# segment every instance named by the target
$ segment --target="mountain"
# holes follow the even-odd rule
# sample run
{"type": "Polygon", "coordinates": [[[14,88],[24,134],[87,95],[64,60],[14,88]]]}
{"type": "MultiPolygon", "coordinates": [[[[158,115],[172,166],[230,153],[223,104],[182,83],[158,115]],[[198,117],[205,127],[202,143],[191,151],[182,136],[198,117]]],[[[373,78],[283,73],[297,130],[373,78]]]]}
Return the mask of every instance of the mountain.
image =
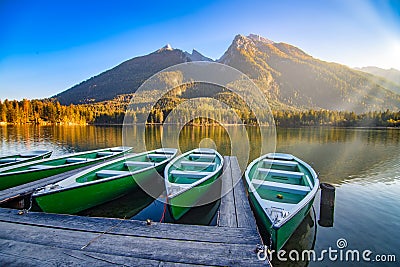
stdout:
{"type": "Polygon", "coordinates": [[[362,112],[373,110],[383,110],[387,109],[400,110],[400,96],[385,88],[370,77],[366,77],[363,73],[340,64],[327,62],[314,58],[295,46],[284,43],[277,43],[257,35],[252,34],[248,36],[237,35],[230,46],[218,62],[229,65],[245,73],[262,89],[269,99],[273,109],[281,109],[293,108],[304,109],[315,109],[344,110],[362,112]]]}
{"type": "Polygon", "coordinates": [[[147,79],[156,73],[170,66],[181,63],[193,61],[195,57],[196,60],[209,59],[194,50],[191,54],[178,49],[174,49],[169,44],[156,51],[147,55],[134,58],[126,61],[115,67],[85,81],[53,97],[58,100],[61,104],[78,104],[99,102],[116,98],[120,95],[130,94],[135,92],[140,85],[147,79]]]}
{"type": "Polygon", "coordinates": [[[396,69],[393,68],[389,69],[384,69],[372,66],[367,66],[369,67],[355,68],[358,70],[369,73],[376,76],[379,76],[388,80],[400,86],[400,71],[396,69]]]}
{"type": "MultiPolygon", "coordinates": [[[[277,43],[258,35],[250,34],[249,36],[237,35],[229,47],[217,62],[229,65],[241,71],[250,77],[266,95],[272,108],[276,110],[293,110],[316,109],[342,110],[360,112],[389,109],[396,111],[400,109],[400,96],[388,89],[394,89],[387,84],[381,82],[375,76],[335,63],[326,62],[315,58],[296,47],[285,43],[277,43]]],[[[173,49],[170,45],[166,46],[150,54],[128,60],[117,66],[85,81],[53,97],[63,104],[93,103],[109,100],[126,101],[146,79],[163,69],[176,64],[198,60],[207,61],[213,61],[195,50],[190,53],[177,49],[173,49]]],[[[192,85],[192,90],[208,90],[215,93],[214,97],[231,102],[240,103],[232,97],[231,93],[224,91],[217,91],[196,85],[192,85]]],[[[182,98],[192,95],[190,85],[182,89],[186,93],[175,97],[182,98]]],[[[239,105],[235,108],[240,109],[239,105]]]]}
{"type": "Polygon", "coordinates": [[[398,94],[400,94],[400,71],[392,68],[390,69],[383,69],[376,67],[365,67],[361,68],[354,68],[363,72],[364,72],[366,76],[373,80],[378,84],[398,94]]]}
{"type": "Polygon", "coordinates": [[[76,104],[96,102],[112,99],[120,95],[132,93],[147,79],[156,73],[167,67],[177,64],[191,61],[185,53],[178,49],[172,49],[170,45],[166,46],[150,54],[134,58],[124,62],[117,66],[83,82],[59,94],[54,96],[61,104],[76,104]]]}
{"type": "Polygon", "coordinates": [[[199,52],[193,48],[192,53],[185,52],[186,55],[193,61],[211,61],[209,62],[215,61],[203,55],[199,52]]]}

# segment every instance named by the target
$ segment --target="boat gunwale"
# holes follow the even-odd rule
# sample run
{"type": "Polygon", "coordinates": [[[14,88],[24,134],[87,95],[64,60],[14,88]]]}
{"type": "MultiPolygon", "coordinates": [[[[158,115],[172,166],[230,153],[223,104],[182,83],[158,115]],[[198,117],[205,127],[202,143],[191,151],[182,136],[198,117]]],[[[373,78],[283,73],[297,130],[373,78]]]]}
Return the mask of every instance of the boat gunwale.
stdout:
{"type": "Polygon", "coordinates": [[[165,167],[164,174],[165,184],[167,196],[168,199],[172,199],[197,186],[212,178],[222,170],[224,162],[224,158],[223,157],[217,150],[213,149],[215,151],[215,155],[220,159],[220,163],[218,167],[216,169],[206,176],[200,179],[199,179],[195,182],[190,184],[185,188],[181,188],[181,190],[173,194],[169,195],[168,192],[169,185],[174,185],[172,184],[180,185],[180,183],[173,183],[169,181],[169,177],[168,172],[171,166],[177,161],[181,159],[187,155],[195,151],[198,151],[198,148],[191,150],[184,153],[174,159],[168,163],[169,164],[165,167]]]}
{"type": "Polygon", "coordinates": [[[105,148],[96,150],[84,151],[76,153],[67,154],[67,155],[54,158],[42,159],[26,162],[19,164],[5,167],[0,169],[0,178],[10,175],[44,171],[49,170],[66,167],[79,165],[80,164],[84,164],[88,162],[94,163],[97,161],[99,162],[116,156],[118,157],[132,150],[132,147],[124,147],[124,151],[114,152],[117,154],[105,156],[93,159],[94,160],[86,160],[86,161],[57,165],[53,166],[49,165],[49,167],[45,169],[29,169],[18,171],[4,172],[15,168],[19,168],[24,167],[31,165],[33,166],[38,164],[42,165],[47,162],[52,161],[66,159],[73,157],[74,158],[81,155],[100,152],[106,150],[110,150],[118,147],[112,147],[110,148],[105,148]]]}
{"type": "Polygon", "coordinates": [[[260,206],[261,206],[264,213],[270,221],[274,229],[280,229],[283,225],[289,221],[300,211],[313,199],[314,199],[317,192],[319,188],[319,179],[317,174],[313,168],[307,163],[293,155],[287,154],[292,156],[294,160],[298,162],[308,169],[313,177],[314,183],[312,190],[306,195],[304,197],[301,201],[295,204],[293,212],[290,212],[288,216],[285,217],[280,221],[274,224],[273,225],[273,220],[266,210],[264,205],[261,203],[264,201],[270,201],[262,199],[253,185],[249,177],[249,173],[255,164],[266,158],[271,152],[260,157],[253,160],[248,166],[245,172],[245,178],[247,185],[248,183],[249,192],[253,194],[260,206]]]}
{"type": "MultiPolygon", "coordinates": [[[[38,191],[33,193],[33,197],[40,197],[46,195],[50,195],[56,193],[74,189],[86,186],[107,182],[112,180],[124,178],[130,176],[150,170],[155,169],[161,165],[166,163],[164,161],[169,161],[176,155],[176,151],[171,157],[159,162],[153,166],[149,166],[145,168],[134,171],[132,172],[128,170],[129,174],[122,174],[109,177],[87,182],[81,183],[76,182],[76,179],[93,171],[109,165],[114,163],[120,161],[126,160],[126,158],[117,158],[89,168],[72,176],[58,182],[58,183],[67,180],[75,180],[75,182],[70,184],[70,186],[57,188],[51,191],[43,192],[38,191]]],[[[131,158],[132,157],[141,156],[151,153],[156,152],[157,149],[149,151],[145,151],[137,154],[132,154],[131,158]]],[[[52,185],[56,185],[56,183],[52,185]]],[[[44,188],[39,188],[42,189],[44,188]]]]}

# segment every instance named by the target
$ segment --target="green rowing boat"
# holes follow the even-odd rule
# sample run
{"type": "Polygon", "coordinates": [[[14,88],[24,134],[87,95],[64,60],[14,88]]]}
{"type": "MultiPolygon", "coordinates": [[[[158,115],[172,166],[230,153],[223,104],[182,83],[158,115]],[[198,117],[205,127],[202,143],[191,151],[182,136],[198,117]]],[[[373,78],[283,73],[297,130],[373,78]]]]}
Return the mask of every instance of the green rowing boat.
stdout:
{"type": "Polygon", "coordinates": [[[160,175],[169,161],[176,155],[177,150],[164,148],[138,154],[127,155],[123,158],[116,159],[90,168],[57,183],[48,185],[43,188],[38,189],[33,193],[32,197],[35,202],[44,212],[73,214],[78,212],[104,203],[122,196],[143,185],[153,183],[160,175]]]}
{"type": "Polygon", "coordinates": [[[63,156],[56,158],[44,159],[11,166],[0,169],[0,190],[2,190],[13,187],[30,182],[38,180],[68,171],[98,163],[116,157],[120,156],[130,151],[133,148],[127,147],[114,147],[104,149],[81,152],[63,156]]]}
{"type": "Polygon", "coordinates": [[[205,201],[206,203],[211,202],[216,200],[212,189],[216,187],[218,178],[222,172],[223,162],[224,162],[223,158],[216,150],[212,149],[199,148],[190,151],[183,154],[170,162],[165,169],[164,174],[167,197],[167,201],[172,217],[176,220],[178,220],[194,206],[199,204],[201,200],[205,201]],[[207,197],[210,201],[207,202],[207,197]]]}
{"type": "Polygon", "coordinates": [[[52,153],[52,151],[42,150],[33,150],[35,151],[30,151],[22,153],[9,156],[6,156],[0,157],[0,168],[2,168],[13,165],[27,162],[32,161],[48,158],[52,153]]]}
{"type": "Polygon", "coordinates": [[[272,241],[272,246],[270,249],[277,251],[281,249],[309,212],[319,187],[319,180],[316,173],[311,166],[293,155],[280,153],[269,153],[253,161],[247,168],[245,174],[245,178],[249,193],[250,201],[254,208],[256,214],[269,233],[272,241]]]}

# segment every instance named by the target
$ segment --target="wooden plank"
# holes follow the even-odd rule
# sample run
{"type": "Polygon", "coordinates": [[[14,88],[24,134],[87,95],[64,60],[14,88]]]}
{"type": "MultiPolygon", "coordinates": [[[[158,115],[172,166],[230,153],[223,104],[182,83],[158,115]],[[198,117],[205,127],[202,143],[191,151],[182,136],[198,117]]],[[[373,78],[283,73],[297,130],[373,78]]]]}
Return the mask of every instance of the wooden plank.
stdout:
{"type": "Polygon", "coordinates": [[[252,230],[242,230],[235,228],[220,228],[211,226],[189,225],[184,225],[161,223],[154,222],[149,227],[144,221],[115,219],[109,218],[98,218],[68,215],[39,213],[37,212],[30,212],[19,216],[17,210],[0,208],[0,221],[4,222],[17,223],[23,225],[34,225],[43,227],[85,231],[96,233],[101,233],[106,231],[111,234],[120,235],[144,237],[150,237],[164,239],[170,239],[219,243],[247,244],[250,243],[256,244],[260,241],[254,234],[252,230]]]}
{"type": "Polygon", "coordinates": [[[224,162],[225,162],[222,176],[221,177],[222,181],[221,194],[222,196],[220,205],[219,214],[218,226],[223,227],[236,227],[238,226],[237,222],[235,205],[235,201],[233,191],[233,184],[231,176],[232,167],[231,164],[231,157],[224,157],[224,162]]]}
{"type": "Polygon", "coordinates": [[[256,223],[254,215],[250,206],[247,194],[245,188],[244,181],[242,180],[241,171],[236,157],[231,157],[232,165],[231,163],[232,169],[232,179],[234,184],[234,188],[233,193],[234,191],[235,204],[237,219],[239,228],[250,228],[258,232],[256,223]]]}
{"type": "Polygon", "coordinates": [[[0,239],[37,244],[44,246],[68,249],[73,250],[79,250],[93,240],[84,250],[90,252],[117,255],[121,256],[179,263],[224,266],[238,265],[243,266],[261,266],[263,263],[258,260],[254,251],[255,245],[251,244],[247,245],[243,244],[227,244],[203,242],[195,242],[176,240],[172,240],[143,237],[119,236],[111,235],[106,233],[100,236],[98,234],[82,231],[75,231],[59,229],[50,229],[42,227],[28,225],[22,226],[12,223],[0,222],[0,239]]]}
{"type": "MultiPolygon", "coordinates": [[[[81,250],[74,250],[55,247],[48,248],[49,246],[16,241],[0,239],[0,261],[3,266],[80,266],[84,265],[91,266],[109,266],[109,265],[124,266],[191,266],[190,264],[145,259],[137,257],[136,258],[103,253],[98,253],[81,250]]],[[[202,267],[207,265],[198,265],[202,267]]]]}

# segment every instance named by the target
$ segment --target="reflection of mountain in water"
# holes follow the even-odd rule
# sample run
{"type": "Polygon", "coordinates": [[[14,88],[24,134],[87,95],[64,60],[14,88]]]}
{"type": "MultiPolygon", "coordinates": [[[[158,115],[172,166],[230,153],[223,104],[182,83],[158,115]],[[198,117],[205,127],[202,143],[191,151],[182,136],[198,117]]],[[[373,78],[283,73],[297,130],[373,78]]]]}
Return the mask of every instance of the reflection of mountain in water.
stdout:
{"type": "Polygon", "coordinates": [[[376,180],[388,182],[394,180],[395,176],[389,173],[385,176],[385,170],[400,167],[400,153],[398,146],[400,139],[400,132],[395,130],[349,129],[320,128],[311,128],[307,129],[279,129],[277,136],[277,151],[292,153],[302,158],[307,162],[312,163],[317,172],[319,172],[321,181],[336,184],[340,184],[346,181],[358,178],[367,179],[370,183],[376,180]]]}

